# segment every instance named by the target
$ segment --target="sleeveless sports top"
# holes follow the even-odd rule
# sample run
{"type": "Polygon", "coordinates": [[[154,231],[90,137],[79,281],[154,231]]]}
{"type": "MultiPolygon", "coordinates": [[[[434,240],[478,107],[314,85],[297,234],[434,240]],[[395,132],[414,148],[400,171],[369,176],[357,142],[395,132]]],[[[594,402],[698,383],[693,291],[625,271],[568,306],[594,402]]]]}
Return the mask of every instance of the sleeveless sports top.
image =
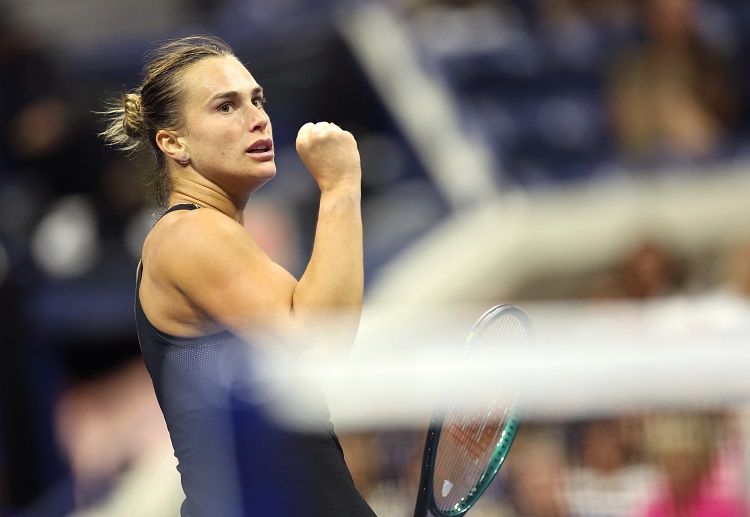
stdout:
{"type": "MultiPolygon", "coordinates": [[[[138,270],[135,298],[135,318],[140,347],[170,434],[186,498],[181,507],[181,517],[246,517],[259,515],[290,516],[375,516],[356,488],[344,460],[343,452],[331,424],[322,391],[315,409],[320,416],[320,424],[303,431],[282,426],[267,409],[274,404],[266,392],[260,393],[251,376],[249,345],[228,331],[199,337],[177,337],[160,331],[147,319],[140,302],[139,291],[143,269],[142,263],[138,270]]],[[[199,208],[194,205],[176,205],[168,211],[199,208]]]]}

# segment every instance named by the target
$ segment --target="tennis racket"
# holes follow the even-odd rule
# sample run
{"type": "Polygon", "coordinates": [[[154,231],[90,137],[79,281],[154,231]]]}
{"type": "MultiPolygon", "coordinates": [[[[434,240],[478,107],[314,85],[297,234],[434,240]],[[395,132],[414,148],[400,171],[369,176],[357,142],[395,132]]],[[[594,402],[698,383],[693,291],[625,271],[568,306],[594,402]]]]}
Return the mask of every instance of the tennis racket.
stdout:
{"type": "MultiPolygon", "coordinates": [[[[460,516],[467,512],[478,500],[493,480],[507,455],[518,429],[519,417],[517,406],[519,383],[511,379],[499,379],[490,396],[482,396],[480,400],[469,400],[455,391],[447,397],[434,412],[428,430],[423,455],[420,484],[414,517],[425,517],[428,510],[438,517],[460,516]]],[[[531,322],[526,313],[514,305],[506,304],[492,307],[474,324],[467,339],[464,357],[483,352],[519,351],[528,347],[531,339],[531,322]]]]}

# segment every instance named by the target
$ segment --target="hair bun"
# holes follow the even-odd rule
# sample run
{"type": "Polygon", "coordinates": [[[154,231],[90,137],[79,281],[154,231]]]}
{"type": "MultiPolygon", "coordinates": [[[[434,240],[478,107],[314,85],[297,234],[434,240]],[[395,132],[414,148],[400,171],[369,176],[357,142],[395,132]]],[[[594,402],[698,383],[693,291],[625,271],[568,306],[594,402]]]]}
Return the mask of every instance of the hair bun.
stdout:
{"type": "Polygon", "coordinates": [[[126,93],[123,98],[124,111],[123,126],[127,134],[131,137],[139,137],[143,132],[144,118],[142,108],[141,95],[137,93],[126,93]]]}

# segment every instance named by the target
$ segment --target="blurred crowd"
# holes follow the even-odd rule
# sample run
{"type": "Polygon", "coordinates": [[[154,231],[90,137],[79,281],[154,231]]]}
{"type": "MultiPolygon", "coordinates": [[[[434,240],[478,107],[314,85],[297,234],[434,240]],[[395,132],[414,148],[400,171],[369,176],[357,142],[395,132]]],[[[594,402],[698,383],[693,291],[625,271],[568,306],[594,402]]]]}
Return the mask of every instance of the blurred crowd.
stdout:
{"type": "MultiPolygon", "coordinates": [[[[140,358],[132,317],[134,274],[143,237],[159,212],[151,200],[145,165],[108,150],[99,139],[101,100],[136,83],[141,55],[152,41],[193,32],[211,32],[227,40],[265,87],[274,128],[279,174],[249,205],[246,225],[268,253],[297,275],[310,248],[317,195],[293,149],[296,129],[307,120],[334,120],[357,135],[365,173],[363,199],[368,280],[406,245],[452,214],[446,194],[440,190],[342,38],[335,17],[337,1],[217,2],[182,2],[188,21],[171,31],[103,41],[82,53],[40,33],[0,3],[0,331],[0,515],[105,515],[170,515],[181,499],[166,431],[140,358]],[[116,494],[159,484],[159,494],[140,497],[137,512],[116,494]]],[[[497,182],[524,188],[578,184],[618,175],[698,173],[717,163],[745,163],[748,155],[750,77],[741,61],[750,49],[750,6],[745,0],[382,0],[407,26],[426,68],[435,69],[448,86],[462,118],[457,123],[476,126],[498,163],[497,182]]],[[[636,415],[580,422],[531,423],[524,428],[496,485],[472,514],[522,517],[565,516],[747,516],[749,437],[744,415],[714,411],[636,415]]],[[[743,300],[750,297],[750,238],[707,252],[699,263],[689,263],[662,242],[646,239],[568,291],[518,290],[516,300],[558,297],[643,300],[687,294],[729,293],[743,300]]],[[[381,515],[411,515],[423,434],[409,429],[386,433],[350,433],[341,437],[357,484],[381,515]]]]}
{"type": "Polygon", "coordinates": [[[524,2],[483,0],[445,1],[411,1],[415,31],[457,93],[463,108],[480,121],[508,176],[523,184],[585,180],[625,170],[629,173],[664,168],[687,168],[742,156],[746,149],[748,83],[740,61],[748,44],[745,28],[749,10],[743,2],[728,0],[705,1],[691,0],[540,0],[524,2]]]}

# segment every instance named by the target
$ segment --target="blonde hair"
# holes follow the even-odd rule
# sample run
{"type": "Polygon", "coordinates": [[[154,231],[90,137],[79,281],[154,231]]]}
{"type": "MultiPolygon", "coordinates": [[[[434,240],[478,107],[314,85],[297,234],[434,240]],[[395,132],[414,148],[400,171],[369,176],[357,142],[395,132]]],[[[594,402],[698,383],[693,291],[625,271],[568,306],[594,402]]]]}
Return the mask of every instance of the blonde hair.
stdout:
{"type": "Polygon", "coordinates": [[[234,56],[232,49],[221,39],[210,36],[191,36],[165,42],[146,55],[147,60],[142,72],[143,79],[140,86],[107,102],[106,109],[101,113],[105,118],[107,125],[100,135],[109,145],[129,153],[138,153],[148,150],[156,162],[153,181],[154,198],[159,205],[167,206],[171,185],[166,157],[156,144],[156,133],[162,129],[178,129],[183,123],[182,105],[185,93],[180,80],[185,69],[190,65],[205,58],[219,56],[234,56]]]}

